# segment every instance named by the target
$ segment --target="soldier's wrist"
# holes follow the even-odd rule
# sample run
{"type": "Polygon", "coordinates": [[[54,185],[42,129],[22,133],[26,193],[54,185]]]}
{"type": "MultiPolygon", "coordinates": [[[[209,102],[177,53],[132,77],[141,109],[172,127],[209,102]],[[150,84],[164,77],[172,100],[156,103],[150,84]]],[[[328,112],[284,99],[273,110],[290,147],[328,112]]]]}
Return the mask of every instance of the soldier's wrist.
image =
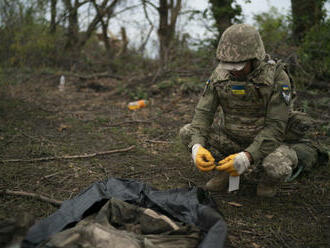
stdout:
{"type": "Polygon", "coordinates": [[[250,164],[254,163],[253,162],[253,158],[251,154],[249,152],[245,151],[244,152],[245,154],[249,160],[250,164]]]}

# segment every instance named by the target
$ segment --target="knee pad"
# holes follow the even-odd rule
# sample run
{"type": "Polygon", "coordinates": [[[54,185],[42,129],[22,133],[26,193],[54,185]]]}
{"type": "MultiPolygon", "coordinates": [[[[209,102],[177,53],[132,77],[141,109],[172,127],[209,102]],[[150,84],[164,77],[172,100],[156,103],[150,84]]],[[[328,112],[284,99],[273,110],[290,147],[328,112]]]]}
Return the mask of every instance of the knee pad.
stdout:
{"type": "Polygon", "coordinates": [[[263,160],[262,165],[267,175],[268,176],[272,179],[278,181],[284,182],[286,180],[291,176],[293,169],[297,166],[298,162],[297,154],[294,150],[290,148],[286,145],[280,145],[276,150],[271,153],[263,160]]]}

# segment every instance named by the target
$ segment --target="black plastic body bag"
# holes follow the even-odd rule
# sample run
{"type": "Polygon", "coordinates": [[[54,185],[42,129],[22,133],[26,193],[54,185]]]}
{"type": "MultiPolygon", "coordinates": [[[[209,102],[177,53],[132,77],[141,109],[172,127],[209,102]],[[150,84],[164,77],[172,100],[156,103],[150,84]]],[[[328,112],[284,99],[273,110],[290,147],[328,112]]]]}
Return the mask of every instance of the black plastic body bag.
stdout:
{"type": "Polygon", "coordinates": [[[103,205],[111,198],[115,198],[131,204],[146,208],[149,208],[184,223],[195,225],[203,232],[203,238],[198,247],[201,248],[223,248],[227,232],[227,226],[220,213],[216,208],[216,204],[206,191],[200,188],[196,187],[165,190],[157,190],[143,183],[129,179],[123,179],[111,178],[101,182],[96,182],[71,200],[66,200],[56,212],[31,227],[22,243],[22,248],[27,248],[38,247],[40,243],[50,238],[50,236],[63,230],[71,227],[87,216],[100,210],[103,205]]]}

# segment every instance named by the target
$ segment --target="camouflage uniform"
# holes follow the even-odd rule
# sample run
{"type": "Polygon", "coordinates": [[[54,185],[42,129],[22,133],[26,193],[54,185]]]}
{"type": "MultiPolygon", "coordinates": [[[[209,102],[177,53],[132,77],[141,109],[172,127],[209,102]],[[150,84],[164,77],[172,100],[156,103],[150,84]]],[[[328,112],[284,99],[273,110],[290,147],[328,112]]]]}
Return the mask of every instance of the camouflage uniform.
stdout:
{"type": "MultiPolygon", "coordinates": [[[[299,160],[307,166],[313,165],[317,160],[317,150],[308,140],[304,139],[303,134],[307,130],[309,121],[306,116],[293,111],[292,104],[292,96],[294,92],[290,80],[281,63],[266,59],[262,42],[260,36],[250,35],[252,40],[248,40],[246,36],[242,36],[242,41],[239,41],[240,33],[253,28],[244,24],[233,25],[240,45],[233,48],[231,43],[235,41],[229,39],[229,44],[224,44],[226,36],[226,30],[221,38],[217,52],[217,57],[223,62],[238,62],[253,59],[253,71],[249,73],[244,81],[235,79],[227,70],[223,70],[221,64],[216,68],[207,82],[202,96],[197,105],[192,123],[185,126],[180,130],[180,136],[184,144],[190,149],[195,144],[199,144],[210,149],[214,149],[224,155],[228,155],[242,151],[248,151],[253,158],[254,168],[261,164],[268,181],[281,182],[290,177],[299,160]],[[220,123],[212,125],[216,111],[220,106],[220,123]],[[250,43],[256,44],[253,48],[249,47],[250,43]],[[249,54],[249,48],[253,51],[254,55],[249,54]]],[[[251,33],[256,32],[252,29],[251,33]]]]}

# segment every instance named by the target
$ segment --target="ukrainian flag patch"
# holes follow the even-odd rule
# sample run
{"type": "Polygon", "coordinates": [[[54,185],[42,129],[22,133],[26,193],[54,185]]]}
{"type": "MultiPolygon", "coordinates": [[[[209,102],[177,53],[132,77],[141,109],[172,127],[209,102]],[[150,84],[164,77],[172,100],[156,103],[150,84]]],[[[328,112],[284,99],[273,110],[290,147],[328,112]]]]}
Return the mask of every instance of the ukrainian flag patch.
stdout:
{"type": "Polygon", "coordinates": [[[287,85],[282,85],[282,95],[286,104],[289,104],[291,99],[291,95],[289,86],[287,85]]]}
{"type": "Polygon", "coordinates": [[[245,93],[245,86],[243,85],[236,85],[232,86],[232,93],[238,95],[244,95],[245,93]]]}

